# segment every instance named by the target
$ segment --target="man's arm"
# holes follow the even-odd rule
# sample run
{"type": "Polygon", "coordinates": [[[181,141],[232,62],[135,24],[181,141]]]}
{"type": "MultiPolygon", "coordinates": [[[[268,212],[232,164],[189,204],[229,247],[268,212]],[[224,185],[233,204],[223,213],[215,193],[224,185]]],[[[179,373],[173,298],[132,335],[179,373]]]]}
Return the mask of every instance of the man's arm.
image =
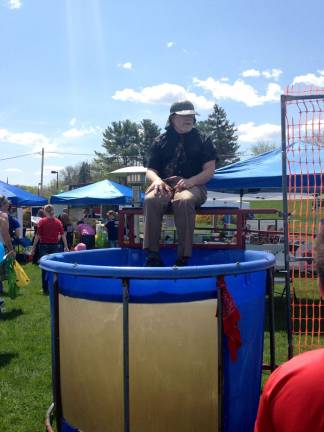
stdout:
{"type": "Polygon", "coordinates": [[[64,245],[64,249],[65,251],[69,251],[68,244],[67,246],[66,232],[64,231],[61,237],[64,245]]]}
{"type": "Polygon", "coordinates": [[[38,234],[36,234],[34,238],[34,241],[32,247],[31,253],[33,254],[35,253],[36,247],[38,243],[40,238],[38,234]]]}
{"type": "Polygon", "coordinates": [[[188,189],[192,187],[205,184],[213,177],[216,165],[215,160],[212,160],[205,163],[201,172],[198,174],[188,179],[182,179],[177,183],[176,187],[176,191],[181,191],[185,189],[188,189]]]}
{"type": "Polygon", "coordinates": [[[0,223],[2,236],[3,238],[4,243],[10,254],[14,254],[15,253],[13,247],[10,236],[9,231],[9,226],[8,219],[5,217],[1,217],[0,223]]]}

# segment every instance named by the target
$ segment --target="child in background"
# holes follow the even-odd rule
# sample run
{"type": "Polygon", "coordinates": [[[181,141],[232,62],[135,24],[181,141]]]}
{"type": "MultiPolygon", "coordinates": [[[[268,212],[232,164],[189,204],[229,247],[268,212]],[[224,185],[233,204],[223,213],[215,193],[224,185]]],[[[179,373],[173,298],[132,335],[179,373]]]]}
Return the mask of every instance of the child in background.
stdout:
{"type": "Polygon", "coordinates": [[[85,244],[87,249],[94,249],[95,247],[95,230],[92,225],[91,225],[84,220],[85,221],[79,221],[76,228],[76,233],[78,233],[80,242],[85,244]]]}
{"type": "Polygon", "coordinates": [[[107,230],[108,238],[108,246],[111,247],[115,247],[117,246],[118,236],[118,223],[116,219],[116,213],[111,210],[107,212],[107,222],[105,226],[107,230]]]}
{"type": "Polygon", "coordinates": [[[74,251],[79,251],[86,250],[87,248],[85,244],[83,243],[79,243],[74,247],[74,251]]]}

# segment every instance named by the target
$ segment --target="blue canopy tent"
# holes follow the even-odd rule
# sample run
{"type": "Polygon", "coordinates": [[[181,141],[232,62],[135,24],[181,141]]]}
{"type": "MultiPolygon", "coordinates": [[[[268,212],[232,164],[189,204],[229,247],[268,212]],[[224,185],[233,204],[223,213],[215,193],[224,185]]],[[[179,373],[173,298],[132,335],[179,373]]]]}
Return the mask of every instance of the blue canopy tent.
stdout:
{"type": "Polygon", "coordinates": [[[104,180],[95,183],[52,196],[49,201],[53,204],[86,205],[106,204],[119,205],[131,204],[132,200],[132,189],[128,187],[109,180],[104,180]]]}
{"type": "Polygon", "coordinates": [[[29,207],[34,206],[36,207],[45,205],[48,201],[46,198],[33,194],[15,186],[8,184],[4,182],[0,181],[0,195],[6,196],[13,205],[18,207],[22,207],[24,206],[29,207]]]}
{"type": "MultiPolygon", "coordinates": [[[[207,190],[234,190],[239,191],[282,190],[282,152],[280,148],[218,169],[217,169],[213,178],[207,183],[207,190]]],[[[291,187],[295,187],[300,191],[307,191],[311,192],[314,186],[319,186],[323,180],[324,166],[324,148],[320,148],[317,144],[305,143],[295,143],[290,145],[287,154],[287,173],[291,183],[291,187]]]]}

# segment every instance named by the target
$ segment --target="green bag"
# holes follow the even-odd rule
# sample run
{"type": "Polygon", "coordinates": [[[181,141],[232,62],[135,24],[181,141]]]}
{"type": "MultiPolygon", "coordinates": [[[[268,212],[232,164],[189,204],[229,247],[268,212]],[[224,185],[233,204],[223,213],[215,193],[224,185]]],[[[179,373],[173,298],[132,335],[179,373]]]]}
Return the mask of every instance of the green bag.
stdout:
{"type": "Polygon", "coordinates": [[[9,297],[12,299],[16,298],[18,294],[19,290],[19,288],[16,283],[16,274],[14,269],[14,265],[15,259],[13,258],[6,258],[5,262],[7,277],[9,293],[9,297]]]}

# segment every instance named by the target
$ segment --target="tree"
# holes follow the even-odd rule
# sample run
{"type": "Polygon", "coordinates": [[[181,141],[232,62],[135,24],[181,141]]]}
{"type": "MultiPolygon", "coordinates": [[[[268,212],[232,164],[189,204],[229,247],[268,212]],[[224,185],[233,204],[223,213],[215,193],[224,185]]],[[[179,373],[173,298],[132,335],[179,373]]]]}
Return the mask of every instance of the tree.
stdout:
{"type": "Polygon", "coordinates": [[[146,158],[147,153],[154,140],[160,133],[160,128],[149,119],[144,119],[138,124],[128,120],[116,122],[112,122],[106,129],[103,134],[103,145],[105,152],[95,152],[97,157],[94,161],[100,169],[107,172],[109,166],[110,172],[114,169],[126,166],[143,164],[146,158]]]}
{"type": "Polygon", "coordinates": [[[68,185],[76,184],[78,183],[79,167],[79,163],[78,165],[72,166],[68,166],[64,168],[64,169],[60,171],[60,177],[62,178],[63,184],[68,185]]]}
{"type": "Polygon", "coordinates": [[[78,184],[87,184],[91,182],[92,180],[91,172],[91,168],[90,164],[86,162],[82,162],[79,169],[78,178],[78,184]]]}
{"type": "Polygon", "coordinates": [[[252,145],[250,149],[253,155],[257,155],[274,150],[275,149],[279,146],[274,143],[263,141],[261,141],[257,143],[253,145],[252,145]]]}
{"type": "Polygon", "coordinates": [[[209,136],[212,141],[217,153],[218,160],[217,163],[217,168],[239,160],[237,153],[239,146],[237,142],[238,138],[237,134],[237,130],[234,123],[230,123],[227,117],[225,110],[216,104],[213,106],[213,112],[209,115],[207,120],[198,122],[197,127],[201,132],[209,136]]]}
{"type": "MultiPolygon", "coordinates": [[[[94,172],[93,166],[94,166],[93,162],[82,162],[72,166],[68,166],[61,170],[59,174],[59,190],[63,187],[67,188],[71,185],[81,185],[88,184],[98,179],[97,178],[94,172]]],[[[101,177],[104,178],[104,176],[101,177]]]]}
{"type": "Polygon", "coordinates": [[[137,124],[128,120],[123,121],[112,122],[112,124],[106,128],[103,134],[103,146],[105,150],[105,153],[96,152],[97,158],[101,163],[108,162],[117,162],[123,166],[128,166],[139,158],[139,148],[140,136],[137,124]]]}

